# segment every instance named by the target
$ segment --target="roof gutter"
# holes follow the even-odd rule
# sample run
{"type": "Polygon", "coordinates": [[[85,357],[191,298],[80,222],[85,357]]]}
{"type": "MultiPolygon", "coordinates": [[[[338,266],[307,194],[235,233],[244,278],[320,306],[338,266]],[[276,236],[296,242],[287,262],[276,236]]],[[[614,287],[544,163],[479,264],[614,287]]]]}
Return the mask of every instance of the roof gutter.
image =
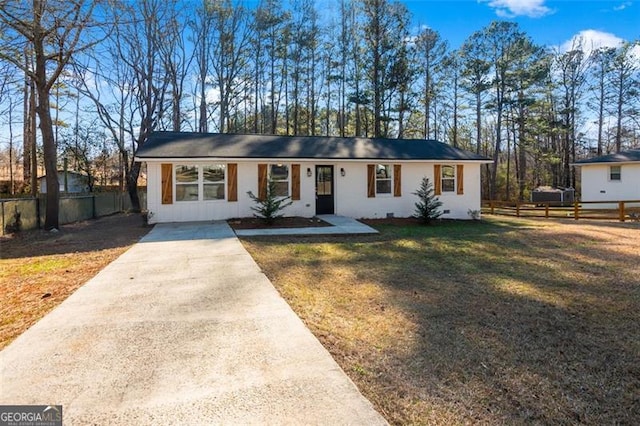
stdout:
{"type": "Polygon", "coordinates": [[[640,162],[636,161],[599,161],[597,162],[592,162],[574,163],[570,163],[570,166],[575,166],[577,167],[589,165],[621,165],[636,164],[640,164],[640,162]]]}
{"type": "Polygon", "coordinates": [[[281,158],[269,157],[264,158],[234,157],[142,157],[136,156],[134,161],[143,162],[209,162],[213,161],[234,162],[301,162],[308,163],[331,162],[355,162],[360,163],[383,162],[388,162],[429,163],[442,163],[446,162],[453,163],[458,163],[462,162],[467,163],[490,164],[493,160],[447,159],[409,159],[387,158],[370,158],[364,159],[342,158],[301,158],[285,157],[281,158]]]}

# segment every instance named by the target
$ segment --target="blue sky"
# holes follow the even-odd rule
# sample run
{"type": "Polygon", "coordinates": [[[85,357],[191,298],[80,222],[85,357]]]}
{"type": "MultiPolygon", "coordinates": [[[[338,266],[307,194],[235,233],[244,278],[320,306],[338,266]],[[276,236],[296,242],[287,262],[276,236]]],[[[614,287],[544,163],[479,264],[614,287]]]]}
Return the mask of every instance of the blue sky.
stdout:
{"type": "Polygon", "coordinates": [[[610,45],[620,40],[640,40],[640,1],[636,0],[583,1],[575,0],[554,1],[546,0],[401,0],[411,12],[416,26],[426,25],[439,32],[447,40],[453,48],[457,48],[465,39],[475,31],[481,29],[494,20],[509,20],[517,22],[538,44],[550,46],[560,46],[581,33],[585,39],[610,45]]]}

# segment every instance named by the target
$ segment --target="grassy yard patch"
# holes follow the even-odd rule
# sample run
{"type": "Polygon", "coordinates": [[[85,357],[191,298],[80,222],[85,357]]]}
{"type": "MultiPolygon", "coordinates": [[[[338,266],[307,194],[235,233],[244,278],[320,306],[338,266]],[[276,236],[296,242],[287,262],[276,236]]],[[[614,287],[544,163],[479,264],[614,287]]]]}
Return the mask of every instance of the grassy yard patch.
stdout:
{"type": "Polygon", "coordinates": [[[139,215],[116,215],[95,220],[72,224],[63,226],[59,233],[52,233],[41,231],[30,231],[0,238],[0,291],[2,298],[0,305],[0,350],[63,301],[79,287],[122,253],[151,229],[142,226],[142,220],[139,215]]]}
{"type": "Polygon", "coordinates": [[[244,239],[244,244],[281,293],[381,413],[393,424],[509,423],[539,423],[634,424],[640,417],[640,229],[638,224],[601,223],[527,219],[494,218],[481,222],[445,222],[432,227],[379,225],[379,236],[343,237],[277,237],[244,239]]]}

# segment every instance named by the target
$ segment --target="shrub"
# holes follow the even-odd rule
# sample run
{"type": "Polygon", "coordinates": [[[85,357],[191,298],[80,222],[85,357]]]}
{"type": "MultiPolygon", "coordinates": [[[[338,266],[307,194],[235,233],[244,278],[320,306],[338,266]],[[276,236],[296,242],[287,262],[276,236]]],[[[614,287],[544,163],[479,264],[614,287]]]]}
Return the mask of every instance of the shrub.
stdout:
{"type": "Polygon", "coordinates": [[[250,191],[247,192],[248,196],[258,205],[250,208],[256,213],[255,216],[261,218],[265,223],[269,225],[273,224],[276,219],[283,216],[282,212],[284,209],[292,204],[290,197],[284,197],[276,195],[276,183],[269,177],[267,182],[266,195],[264,199],[261,199],[255,195],[250,191]]]}
{"type": "Polygon", "coordinates": [[[468,211],[468,215],[470,216],[472,220],[476,221],[480,220],[481,216],[481,211],[479,210],[475,210],[469,209],[468,211]]]}
{"type": "Polygon", "coordinates": [[[416,210],[415,211],[414,217],[420,220],[425,224],[430,224],[432,220],[438,219],[443,213],[439,210],[443,203],[435,196],[433,186],[427,177],[424,177],[421,182],[419,189],[415,192],[413,194],[418,196],[419,201],[415,203],[416,210]]]}

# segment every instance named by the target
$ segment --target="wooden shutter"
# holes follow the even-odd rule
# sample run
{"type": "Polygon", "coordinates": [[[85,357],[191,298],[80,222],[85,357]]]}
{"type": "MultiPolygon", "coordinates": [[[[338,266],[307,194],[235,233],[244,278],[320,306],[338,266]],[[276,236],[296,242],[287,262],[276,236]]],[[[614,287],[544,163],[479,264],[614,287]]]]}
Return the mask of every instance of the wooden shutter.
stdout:
{"type": "Polygon", "coordinates": [[[268,178],[267,171],[267,164],[258,164],[258,198],[261,200],[265,200],[267,195],[267,182],[268,178]]]}
{"type": "Polygon", "coordinates": [[[294,164],[291,166],[292,174],[291,172],[292,184],[292,195],[291,200],[300,200],[300,164],[294,164]]]}
{"type": "Polygon", "coordinates": [[[229,202],[234,202],[238,201],[237,190],[237,164],[233,163],[227,165],[227,176],[228,196],[227,198],[229,202]]]}
{"type": "Polygon", "coordinates": [[[464,194],[464,165],[459,164],[461,165],[457,165],[456,169],[456,180],[457,194],[461,195],[464,194]]]}
{"type": "Polygon", "coordinates": [[[172,164],[161,164],[161,204],[172,204],[173,200],[173,183],[172,168],[172,164]]]}
{"type": "Polygon", "coordinates": [[[401,192],[401,166],[400,164],[396,164],[395,166],[394,164],[394,197],[399,197],[402,195],[401,192]]]}
{"type": "Polygon", "coordinates": [[[375,168],[376,166],[372,164],[368,164],[370,165],[367,165],[367,194],[368,198],[374,198],[376,194],[375,168]]]}
{"type": "Polygon", "coordinates": [[[442,191],[442,186],[441,182],[442,176],[442,171],[441,173],[442,166],[438,164],[434,164],[434,195],[441,195],[442,191]]]}

